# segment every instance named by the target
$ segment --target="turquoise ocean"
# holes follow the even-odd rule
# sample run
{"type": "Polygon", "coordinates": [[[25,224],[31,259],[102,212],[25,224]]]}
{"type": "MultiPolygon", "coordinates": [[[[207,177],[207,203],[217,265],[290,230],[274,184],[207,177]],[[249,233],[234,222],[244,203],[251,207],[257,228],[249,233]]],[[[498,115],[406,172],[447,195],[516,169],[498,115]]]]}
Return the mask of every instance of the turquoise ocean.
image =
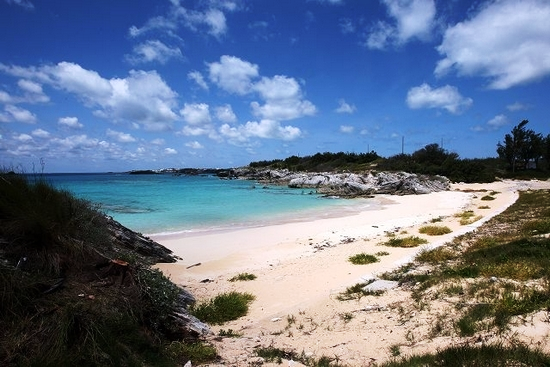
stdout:
{"type": "Polygon", "coordinates": [[[373,201],[366,199],[343,199],[322,197],[310,189],[291,189],[285,186],[268,186],[247,180],[223,180],[215,176],[204,175],[192,176],[164,174],[138,175],[123,173],[96,173],[92,174],[44,174],[47,181],[57,188],[68,190],[78,197],[88,200],[97,205],[101,210],[132,230],[146,234],[186,233],[215,230],[223,230],[305,220],[313,218],[321,218],[373,209],[377,205],[373,201]]]}

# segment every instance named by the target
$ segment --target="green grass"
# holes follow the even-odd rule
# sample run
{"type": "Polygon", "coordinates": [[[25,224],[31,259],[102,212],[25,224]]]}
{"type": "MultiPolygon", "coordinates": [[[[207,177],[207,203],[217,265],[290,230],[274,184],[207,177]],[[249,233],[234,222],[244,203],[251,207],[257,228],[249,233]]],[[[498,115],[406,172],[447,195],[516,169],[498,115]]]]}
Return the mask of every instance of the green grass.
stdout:
{"type": "Polygon", "coordinates": [[[455,214],[455,218],[459,218],[459,223],[462,225],[468,225],[473,223],[482,218],[482,216],[476,216],[474,212],[472,210],[468,210],[460,213],[455,214]]]}
{"type": "MultiPolygon", "coordinates": [[[[166,346],[176,339],[182,340],[182,331],[170,315],[178,307],[180,289],[160,272],[151,268],[145,255],[123,248],[107,227],[107,218],[94,204],[74,197],[70,192],[56,189],[39,176],[0,173],[0,240],[2,247],[0,255],[0,360],[2,365],[35,366],[57,366],[90,365],[113,366],[178,365],[181,355],[175,356],[166,346]],[[128,263],[124,278],[118,271],[113,271],[111,259],[125,259],[128,263]]],[[[195,344],[192,339],[182,344],[195,344]]]]}
{"type": "Polygon", "coordinates": [[[322,356],[317,359],[307,356],[304,352],[298,353],[292,350],[285,350],[271,346],[269,347],[260,347],[255,349],[256,356],[263,358],[265,362],[273,362],[279,364],[279,365],[283,363],[283,359],[296,361],[306,366],[315,367],[344,367],[340,363],[337,358],[330,358],[326,356],[322,356]]]}
{"type": "Polygon", "coordinates": [[[424,234],[431,236],[435,236],[447,234],[453,232],[450,228],[446,226],[441,226],[432,225],[428,226],[423,226],[419,229],[419,233],[424,234]]]}
{"type": "Polygon", "coordinates": [[[385,291],[371,291],[363,289],[373,281],[369,282],[357,283],[354,285],[346,288],[346,290],[342,292],[337,295],[336,299],[340,301],[356,300],[360,300],[363,296],[378,296],[382,295],[385,291]]]}
{"type": "Polygon", "coordinates": [[[204,322],[216,325],[220,325],[226,322],[235,320],[247,314],[249,305],[255,298],[252,294],[236,292],[229,292],[220,294],[213,298],[197,305],[195,305],[189,310],[193,315],[204,322]]]}
{"type": "Polygon", "coordinates": [[[364,253],[360,253],[349,257],[348,259],[352,264],[359,265],[363,265],[368,264],[375,263],[380,261],[379,258],[373,255],[364,253]]]}
{"type": "Polygon", "coordinates": [[[382,245],[392,247],[400,247],[405,248],[416,247],[420,245],[428,243],[429,242],[425,239],[415,236],[410,236],[402,238],[394,237],[396,238],[391,238],[380,244],[382,245]]]}
{"type": "Polygon", "coordinates": [[[246,273],[241,273],[229,279],[230,282],[241,281],[249,281],[254,280],[258,277],[256,275],[248,273],[244,272],[246,273]]]}
{"type": "Polygon", "coordinates": [[[380,367],[412,367],[435,366],[455,367],[482,366],[486,367],[509,366],[546,366],[550,365],[550,356],[537,349],[531,349],[527,346],[522,344],[516,344],[511,346],[495,345],[487,345],[477,346],[466,344],[446,348],[433,353],[417,356],[408,356],[400,359],[396,359],[377,365],[380,367]]]}
{"type": "Polygon", "coordinates": [[[482,199],[479,200],[486,201],[490,201],[495,200],[495,197],[494,197],[490,195],[486,195],[480,198],[482,199]]]}

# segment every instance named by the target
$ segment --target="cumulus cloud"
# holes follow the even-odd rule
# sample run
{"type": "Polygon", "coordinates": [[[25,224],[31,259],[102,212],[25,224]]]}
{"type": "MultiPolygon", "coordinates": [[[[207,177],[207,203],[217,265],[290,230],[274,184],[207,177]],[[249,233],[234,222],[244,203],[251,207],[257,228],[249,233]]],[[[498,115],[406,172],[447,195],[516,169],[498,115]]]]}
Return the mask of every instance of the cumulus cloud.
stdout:
{"type": "Polygon", "coordinates": [[[518,102],[514,102],[514,103],[507,105],[506,108],[510,111],[516,111],[527,110],[531,108],[531,105],[518,102]]]}
{"type": "Polygon", "coordinates": [[[240,95],[244,95],[250,92],[252,87],[252,80],[258,77],[259,73],[259,69],[258,65],[253,64],[233,56],[222,55],[219,62],[215,62],[208,64],[209,70],[209,77],[212,82],[222,89],[228,92],[240,95]]]}
{"type": "Polygon", "coordinates": [[[243,125],[233,126],[233,127],[228,124],[224,124],[220,127],[219,131],[222,136],[228,139],[229,142],[233,144],[240,144],[248,142],[252,138],[279,139],[288,141],[293,140],[301,136],[301,131],[299,128],[291,126],[282,126],[278,121],[270,120],[261,120],[260,122],[250,121],[243,125]]]}
{"type": "Polygon", "coordinates": [[[136,140],[132,135],[125,133],[117,131],[111,129],[107,129],[106,134],[107,136],[112,138],[116,140],[117,142],[122,143],[131,143],[136,141],[136,140]]]}
{"type": "Polygon", "coordinates": [[[453,114],[459,114],[470,107],[474,101],[470,98],[466,98],[461,95],[456,87],[447,85],[439,88],[433,88],[425,83],[419,86],[411,88],[408,92],[406,100],[408,106],[413,109],[428,108],[442,108],[453,114]]]}
{"type": "Polygon", "coordinates": [[[349,134],[353,133],[355,129],[354,128],[353,126],[347,125],[341,125],[340,128],[340,132],[344,133],[349,134]]]}
{"type": "Polygon", "coordinates": [[[36,115],[31,112],[27,110],[14,105],[9,104],[4,106],[4,111],[2,114],[0,111],[0,121],[3,122],[12,122],[12,121],[30,124],[34,124],[38,121],[36,115]]]}
{"type": "Polygon", "coordinates": [[[107,79],[99,75],[96,71],[84,69],[80,65],[69,62],[61,62],[55,65],[46,65],[34,67],[7,66],[0,63],[0,70],[8,74],[51,85],[55,88],[75,95],[88,107],[98,109],[93,112],[98,116],[104,117],[116,122],[121,121],[136,123],[147,130],[167,130],[171,128],[172,124],[178,117],[173,110],[177,105],[177,95],[155,71],[131,70],[126,78],[115,78],[107,79]]]}
{"type": "Polygon", "coordinates": [[[202,149],[205,147],[197,141],[193,141],[185,144],[186,147],[193,149],[202,149]]]}
{"type": "Polygon", "coordinates": [[[165,154],[168,155],[176,155],[178,153],[177,150],[176,150],[172,148],[165,148],[164,151],[165,154]]]}
{"type": "Polygon", "coordinates": [[[205,90],[208,90],[209,88],[207,84],[204,79],[203,75],[200,72],[196,71],[192,71],[187,74],[188,79],[193,81],[200,87],[205,90]]]}
{"type": "Polygon", "coordinates": [[[492,89],[507,89],[517,85],[534,81],[550,74],[550,28],[547,23],[550,18],[550,2],[543,0],[503,0],[489,2],[485,5],[470,19],[448,28],[445,32],[442,43],[437,49],[443,57],[437,64],[435,71],[436,76],[442,76],[454,71],[461,76],[480,76],[488,78],[489,82],[488,87],[492,89]]]}
{"type": "Polygon", "coordinates": [[[351,114],[355,112],[356,111],[356,107],[357,106],[348,104],[344,99],[340,99],[342,100],[339,100],[339,104],[338,108],[335,109],[335,112],[340,113],[344,113],[351,114]]]}
{"type": "Polygon", "coordinates": [[[227,104],[225,104],[225,105],[217,107],[215,110],[216,118],[220,121],[226,123],[233,123],[237,121],[237,117],[233,111],[231,105],[227,104]]]}
{"type": "Polygon", "coordinates": [[[41,129],[36,129],[32,131],[32,135],[36,137],[46,139],[50,137],[51,135],[48,131],[41,129]]]}
{"type": "Polygon", "coordinates": [[[342,18],[339,20],[339,24],[341,32],[341,33],[345,34],[354,33],[356,29],[354,24],[351,19],[347,18],[342,18]]]}
{"type": "Polygon", "coordinates": [[[177,47],[170,47],[158,40],[149,40],[145,42],[135,46],[131,55],[127,55],[126,58],[130,63],[135,64],[157,62],[161,64],[165,64],[171,59],[182,59],[183,57],[181,50],[177,47]]]}
{"type": "Polygon", "coordinates": [[[382,0],[382,4],[386,5],[389,17],[392,18],[392,22],[380,21],[374,24],[366,39],[365,45],[372,49],[383,49],[391,45],[402,45],[413,39],[428,40],[435,23],[436,9],[434,0],[382,0]]]}
{"type": "Polygon", "coordinates": [[[20,89],[23,91],[24,95],[20,102],[33,103],[46,103],[50,101],[49,97],[43,92],[42,86],[38,83],[28,80],[22,79],[17,82],[20,89]]]}
{"type": "Polygon", "coordinates": [[[501,127],[509,124],[508,117],[502,114],[498,114],[500,115],[497,115],[487,122],[487,124],[490,128],[495,130],[501,127]]]}
{"type": "Polygon", "coordinates": [[[189,104],[185,103],[183,109],[181,109],[180,113],[185,121],[186,122],[191,125],[195,125],[195,126],[208,124],[211,122],[211,118],[209,110],[209,105],[202,103],[189,104]]]}
{"type": "Polygon", "coordinates": [[[227,20],[224,11],[235,11],[239,9],[238,5],[234,2],[212,1],[208,3],[201,2],[197,2],[197,6],[200,7],[207,3],[208,8],[191,9],[183,7],[178,0],[171,0],[171,6],[165,15],[150,18],[142,27],[131,26],[128,34],[132,37],[137,37],[154,30],[167,32],[170,35],[177,37],[176,32],[180,27],[184,27],[194,32],[210,34],[212,36],[218,38],[222,37],[227,31],[227,20]]]}
{"type": "Polygon", "coordinates": [[[62,117],[58,119],[58,124],[62,126],[68,127],[74,129],[79,129],[85,126],[81,123],[80,123],[77,117],[72,117],[66,116],[68,117],[62,117]]]}
{"type": "Polygon", "coordinates": [[[266,102],[263,106],[256,102],[252,102],[251,106],[254,114],[264,119],[273,120],[288,120],[306,116],[312,116],[317,112],[316,107],[309,101],[303,99],[300,86],[294,78],[290,78],[283,75],[277,75],[272,78],[262,77],[260,81],[255,84],[253,88],[266,102]]]}

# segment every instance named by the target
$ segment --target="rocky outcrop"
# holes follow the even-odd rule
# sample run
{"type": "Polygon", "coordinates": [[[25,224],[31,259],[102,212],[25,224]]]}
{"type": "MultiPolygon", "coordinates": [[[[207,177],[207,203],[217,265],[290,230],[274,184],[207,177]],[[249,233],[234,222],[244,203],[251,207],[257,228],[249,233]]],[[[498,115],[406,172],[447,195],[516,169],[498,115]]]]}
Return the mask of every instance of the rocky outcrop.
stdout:
{"type": "Polygon", "coordinates": [[[287,185],[292,188],[303,188],[314,189],[320,194],[348,197],[366,196],[376,194],[391,194],[395,195],[424,194],[440,191],[450,190],[450,182],[446,177],[421,175],[402,172],[369,172],[364,174],[352,173],[337,173],[291,172],[287,170],[264,170],[240,169],[233,172],[236,177],[256,180],[263,183],[287,185]]]}

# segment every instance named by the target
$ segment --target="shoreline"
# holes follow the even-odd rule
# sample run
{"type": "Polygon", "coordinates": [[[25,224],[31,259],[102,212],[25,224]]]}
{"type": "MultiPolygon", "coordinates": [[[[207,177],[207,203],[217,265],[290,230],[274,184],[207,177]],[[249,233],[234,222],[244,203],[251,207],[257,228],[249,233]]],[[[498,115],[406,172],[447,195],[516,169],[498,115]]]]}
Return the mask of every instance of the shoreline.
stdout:
{"type": "MultiPolygon", "coordinates": [[[[174,264],[156,265],[177,284],[183,285],[200,301],[228,291],[248,292],[256,297],[246,316],[218,327],[211,327],[214,334],[229,328],[244,335],[239,338],[221,338],[212,340],[227,365],[246,366],[254,357],[254,348],[260,345],[302,351],[313,356],[337,355],[346,366],[366,366],[373,359],[379,362],[390,358],[389,345],[408,345],[411,353],[432,349],[428,340],[423,343],[409,343],[410,333],[418,333],[427,326],[421,323],[412,329],[395,319],[392,312],[376,313],[356,313],[365,307],[380,307],[390,309],[404,300],[407,292],[390,290],[382,297],[365,297],[359,301],[343,302],[336,300],[336,295],[348,287],[399,267],[412,259],[420,251],[442,245],[459,235],[473,230],[514,203],[520,190],[535,189],[550,189],[550,181],[502,181],[488,184],[453,184],[451,191],[414,196],[383,196],[388,200],[380,210],[362,212],[357,215],[264,227],[186,238],[176,238],[158,241],[184,259],[174,264]],[[428,244],[414,248],[396,248],[379,245],[388,238],[387,231],[402,236],[417,236],[428,239],[428,244]],[[419,235],[418,228],[436,218],[441,219],[435,225],[448,226],[453,232],[442,236],[419,235]],[[388,252],[377,263],[366,265],[353,265],[348,260],[349,256],[361,253],[375,254],[380,251],[388,252]],[[462,226],[454,215],[465,210],[472,210],[483,217],[473,224],[462,226]],[[242,272],[250,272],[257,276],[257,280],[246,282],[229,282],[228,279],[242,272]],[[354,314],[358,320],[348,324],[342,320],[341,314],[354,314]],[[481,197],[493,192],[495,200],[482,202],[481,197]],[[296,319],[297,328],[287,324],[289,319],[296,319]],[[195,245],[190,254],[186,249],[195,245]],[[186,268],[197,263],[201,265],[186,268]]],[[[265,366],[277,366],[266,362],[265,366]]]]}

